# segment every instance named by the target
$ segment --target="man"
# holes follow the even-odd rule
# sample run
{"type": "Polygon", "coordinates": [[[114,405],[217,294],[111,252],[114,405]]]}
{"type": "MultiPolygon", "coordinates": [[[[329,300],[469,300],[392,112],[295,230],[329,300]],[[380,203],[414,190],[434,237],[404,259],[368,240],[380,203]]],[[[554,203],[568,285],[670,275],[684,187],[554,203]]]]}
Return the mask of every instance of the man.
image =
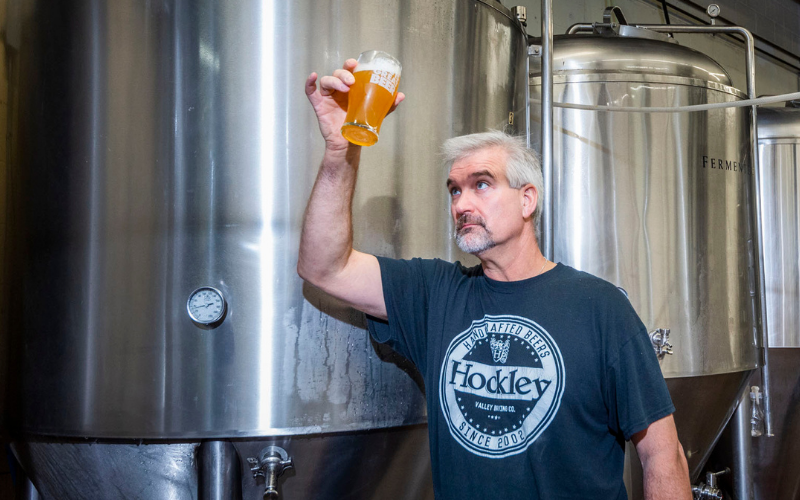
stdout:
{"type": "MultiPolygon", "coordinates": [[[[306,93],[314,109],[327,147],[306,212],[297,271],[304,279],[368,315],[372,337],[392,346],[416,364],[425,379],[434,487],[438,499],[500,498],[505,499],[626,499],[622,476],[625,440],[633,440],[643,465],[646,499],[691,500],[687,465],[672,419],[673,407],[645,328],[625,297],[615,286],[585,273],[547,261],[538,248],[535,227],[540,208],[541,170],[535,157],[520,140],[498,132],[449,139],[443,148],[450,169],[447,181],[458,246],[479,258],[482,264],[472,269],[438,260],[392,260],[361,253],[352,248],[351,207],[361,148],[348,143],[339,132],[344,120],[355,61],[351,59],[331,76],[323,77],[317,90],[315,73],[306,81],[306,93]]],[[[405,98],[399,93],[393,109],[405,98]]]]}

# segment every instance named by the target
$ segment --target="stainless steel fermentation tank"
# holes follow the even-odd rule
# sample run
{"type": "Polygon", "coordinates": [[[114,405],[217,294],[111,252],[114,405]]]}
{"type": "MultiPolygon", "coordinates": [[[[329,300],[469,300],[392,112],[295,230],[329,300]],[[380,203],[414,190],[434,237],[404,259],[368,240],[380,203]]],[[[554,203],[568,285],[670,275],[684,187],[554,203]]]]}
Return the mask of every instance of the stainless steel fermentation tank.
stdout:
{"type": "MultiPolygon", "coordinates": [[[[771,394],[774,437],[761,437],[752,439],[752,455],[749,461],[753,468],[752,482],[754,490],[754,499],[762,500],[773,499],[800,500],[800,480],[797,473],[800,462],[800,452],[797,446],[800,435],[800,179],[800,108],[760,108],[758,117],[759,129],[758,135],[759,155],[761,167],[762,226],[764,233],[764,261],[767,321],[770,326],[768,371],[771,377],[771,394]]],[[[742,409],[749,412],[749,404],[742,409]]]]}
{"type": "MultiPolygon", "coordinates": [[[[762,226],[764,233],[764,253],[767,321],[769,326],[769,362],[767,366],[771,380],[771,396],[774,438],[764,434],[756,412],[756,431],[762,430],[762,436],[752,437],[753,406],[759,403],[744,395],[734,417],[722,437],[709,464],[716,468],[730,467],[734,471],[733,480],[726,482],[734,500],[800,500],[800,478],[797,473],[800,461],[797,443],[800,438],[800,253],[798,246],[800,235],[800,109],[761,107],[758,114],[758,138],[761,172],[762,226]]],[[[761,386],[762,380],[756,375],[750,385],[761,386]]]]}
{"type": "MultiPolygon", "coordinates": [[[[409,98],[384,125],[378,146],[364,150],[354,208],[355,244],[360,250],[393,257],[453,257],[448,202],[438,151],[445,138],[492,128],[527,134],[527,38],[519,21],[496,0],[326,1],[257,2],[101,0],[40,1],[9,1],[5,43],[12,73],[8,97],[11,111],[7,269],[12,278],[6,332],[10,339],[13,367],[10,425],[28,436],[13,447],[44,498],[194,498],[207,470],[225,482],[226,470],[248,470],[246,460],[268,445],[280,445],[293,457],[295,468],[282,487],[286,498],[431,498],[424,400],[418,377],[404,360],[369,341],[363,315],[343,307],[299,280],[295,272],[301,218],[324,147],[302,88],[310,72],[329,73],[362,50],[382,48],[404,64],[401,88],[409,98]],[[199,328],[186,313],[189,295],[204,285],[217,289],[227,302],[226,315],[216,328],[199,328]]],[[[264,487],[243,476],[245,498],[259,498],[264,487]]]]}
{"type": "MultiPolygon", "coordinates": [[[[736,108],[690,113],[634,113],[556,108],[554,112],[553,181],[553,232],[555,260],[589,272],[624,288],[652,337],[660,337],[667,329],[674,354],[665,354],[660,364],[676,408],[675,419],[693,480],[697,478],[715,440],[729,418],[757,359],[756,342],[758,314],[756,270],[755,180],[752,165],[749,109],[736,108]]],[[[559,36],[554,41],[554,102],[621,107],[655,107],[730,102],[746,97],[732,86],[727,72],[707,56],[650,31],[624,26],[616,34],[559,36]]],[[[540,96],[541,73],[532,58],[530,85],[533,100],[540,96]]],[[[639,470],[634,462],[626,479],[634,497],[641,494],[639,470]]],[[[532,141],[538,138],[538,107],[532,104],[532,141]]]]}

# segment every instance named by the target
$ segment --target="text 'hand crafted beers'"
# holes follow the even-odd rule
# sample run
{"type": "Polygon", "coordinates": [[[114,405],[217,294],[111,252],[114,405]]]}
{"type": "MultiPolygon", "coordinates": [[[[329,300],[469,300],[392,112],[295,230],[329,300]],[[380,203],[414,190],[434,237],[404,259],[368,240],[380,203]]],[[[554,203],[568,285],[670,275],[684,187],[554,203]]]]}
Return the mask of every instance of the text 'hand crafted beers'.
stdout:
{"type": "Polygon", "coordinates": [[[354,71],[355,82],[350,88],[348,102],[348,109],[344,125],[341,130],[343,136],[352,143],[363,146],[372,146],[377,142],[382,122],[394,103],[398,90],[402,66],[395,58],[384,52],[372,50],[361,54],[358,59],[358,64],[354,71]]]}

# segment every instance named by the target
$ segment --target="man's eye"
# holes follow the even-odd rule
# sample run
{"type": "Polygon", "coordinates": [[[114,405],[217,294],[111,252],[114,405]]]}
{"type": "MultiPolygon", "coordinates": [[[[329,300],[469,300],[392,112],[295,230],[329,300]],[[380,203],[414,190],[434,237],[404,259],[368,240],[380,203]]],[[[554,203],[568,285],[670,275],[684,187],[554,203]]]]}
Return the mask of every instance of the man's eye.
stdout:
{"type": "Polygon", "coordinates": [[[450,195],[454,197],[460,194],[460,190],[456,188],[452,188],[450,191],[450,195]]]}
{"type": "Polygon", "coordinates": [[[479,181],[476,185],[478,189],[483,189],[488,188],[489,184],[487,182],[483,181],[479,181]]]}

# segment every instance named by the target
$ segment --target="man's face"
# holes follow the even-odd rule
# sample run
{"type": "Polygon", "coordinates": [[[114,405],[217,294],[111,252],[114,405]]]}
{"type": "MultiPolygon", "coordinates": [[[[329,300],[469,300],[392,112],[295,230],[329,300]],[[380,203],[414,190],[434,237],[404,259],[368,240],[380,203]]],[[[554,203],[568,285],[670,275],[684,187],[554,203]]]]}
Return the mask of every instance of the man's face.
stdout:
{"type": "Polygon", "coordinates": [[[479,255],[521,234],[526,221],[524,189],[514,189],[509,186],[505,173],[506,152],[498,148],[488,148],[474,153],[454,163],[451,168],[447,184],[451,197],[451,211],[455,224],[455,235],[457,244],[463,252],[479,255]]]}

